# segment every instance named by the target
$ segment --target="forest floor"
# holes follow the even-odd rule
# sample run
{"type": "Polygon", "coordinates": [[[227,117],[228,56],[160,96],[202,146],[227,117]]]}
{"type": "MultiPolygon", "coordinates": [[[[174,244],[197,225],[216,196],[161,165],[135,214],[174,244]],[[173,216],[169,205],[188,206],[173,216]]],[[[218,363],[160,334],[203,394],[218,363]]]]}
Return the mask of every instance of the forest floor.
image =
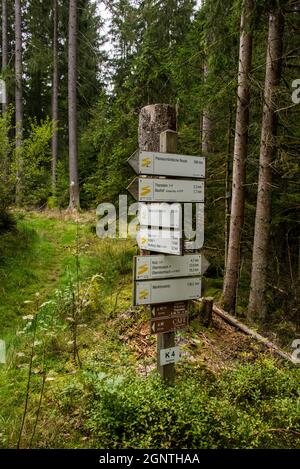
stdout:
{"type": "Polygon", "coordinates": [[[132,258],[136,251],[133,241],[101,240],[96,237],[94,215],[88,213],[76,217],[63,213],[16,212],[17,228],[2,236],[0,250],[0,338],[7,342],[7,365],[0,365],[0,447],[166,447],[300,447],[299,370],[292,365],[279,361],[252,339],[214,315],[212,323],[207,329],[196,319],[192,320],[188,329],[176,335],[183,355],[177,366],[176,390],[172,393],[158,382],[154,372],[156,357],[156,337],[150,334],[147,311],[131,307],[131,280],[132,258]],[[181,406],[185,395],[190,401],[191,409],[181,406]]]}

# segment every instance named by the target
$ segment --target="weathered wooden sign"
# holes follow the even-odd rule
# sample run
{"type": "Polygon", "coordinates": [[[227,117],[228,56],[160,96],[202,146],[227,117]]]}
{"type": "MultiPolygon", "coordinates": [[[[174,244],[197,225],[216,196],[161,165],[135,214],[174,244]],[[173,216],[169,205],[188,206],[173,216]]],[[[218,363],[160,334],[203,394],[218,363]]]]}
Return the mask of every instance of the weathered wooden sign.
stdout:
{"type": "Polygon", "coordinates": [[[188,317],[189,316],[185,315],[183,316],[179,316],[172,318],[168,318],[152,319],[151,322],[151,333],[153,334],[157,334],[176,331],[176,330],[180,330],[186,328],[188,324],[188,317]]]}
{"type": "Polygon", "coordinates": [[[156,228],[150,228],[141,226],[139,231],[137,234],[137,242],[140,248],[144,250],[159,252],[176,255],[182,255],[182,234],[181,230],[176,229],[172,230],[167,228],[160,229],[156,228]]]}
{"type": "Polygon", "coordinates": [[[186,301],[179,301],[177,302],[172,302],[168,303],[158,304],[151,306],[151,316],[154,320],[154,318],[173,317],[185,315],[188,313],[188,302],[186,301]]]}
{"type": "Polygon", "coordinates": [[[201,297],[201,277],[188,277],[186,278],[155,280],[147,280],[135,282],[134,301],[135,305],[143,305],[179,301],[197,299],[201,297]]]}
{"type": "Polygon", "coordinates": [[[175,363],[179,361],[180,357],[180,350],[178,346],[169,348],[161,349],[160,352],[160,365],[163,366],[167,365],[171,363],[175,363]]]}
{"type": "Polygon", "coordinates": [[[184,155],[169,153],[165,153],[145,151],[137,150],[128,160],[128,162],[137,174],[152,175],[175,176],[205,179],[205,158],[198,156],[184,155]]]}
{"type": "Polygon", "coordinates": [[[171,204],[163,203],[140,203],[139,205],[138,218],[140,225],[144,226],[159,227],[171,228],[182,229],[182,209],[180,204],[176,203],[171,204]]]}
{"type": "Polygon", "coordinates": [[[137,256],[134,258],[135,266],[135,280],[143,280],[165,278],[187,277],[195,275],[196,276],[202,275],[201,260],[201,254],[189,254],[182,256],[163,255],[151,256],[137,256]]]}
{"type": "Polygon", "coordinates": [[[204,181],[176,179],[156,178],[146,178],[140,177],[134,179],[132,183],[128,186],[128,190],[135,198],[137,200],[141,202],[182,202],[180,203],[189,202],[191,203],[196,202],[204,202],[204,181]]]}

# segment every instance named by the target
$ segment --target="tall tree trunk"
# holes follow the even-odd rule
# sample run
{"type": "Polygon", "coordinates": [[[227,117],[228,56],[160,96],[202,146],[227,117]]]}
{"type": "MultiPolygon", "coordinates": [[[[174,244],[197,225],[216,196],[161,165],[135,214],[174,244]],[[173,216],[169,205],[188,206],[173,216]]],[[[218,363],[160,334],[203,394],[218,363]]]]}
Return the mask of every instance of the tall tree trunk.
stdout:
{"type": "Polygon", "coordinates": [[[16,159],[17,163],[16,186],[16,202],[18,206],[22,201],[22,166],[23,168],[22,154],[23,121],[23,101],[22,78],[22,38],[21,15],[21,0],[15,0],[15,110],[16,132],[16,159]]]}
{"type": "Polygon", "coordinates": [[[267,311],[266,293],[267,281],[268,251],[270,232],[271,208],[271,196],[272,172],[271,165],[275,147],[275,139],[277,127],[276,108],[276,96],[281,74],[282,44],[284,21],[283,14],[279,6],[274,6],[269,16],[269,26],[264,97],[264,101],[260,150],[257,200],[254,239],[252,264],[251,285],[248,309],[248,314],[249,318],[259,317],[263,319],[267,311]]]}
{"type": "MultiPolygon", "coordinates": [[[[6,69],[8,64],[8,33],[7,24],[8,26],[7,17],[7,0],[2,0],[2,75],[5,74],[6,69]]],[[[3,113],[5,113],[7,108],[8,99],[7,98],[7,87],[5,87],[4,93],[5,91],[4,101],[2,107],[3,113]]]]}
{"type": "Polygon", "coordinates": [[[58,116],[58,25],[57,4],[57,0],[53,0],[53,72],[52,95],[52,119],[54,122],[55,127],[53,132],[52,141],[52,195],[55,196],[56,194],[56,171],[58,152],[58,132],[57,128],[58,116]]]}
{"type": "MultiPolygon", "coordinates": [[[[207,155],[209,155],[213,150],[212,140],[213,138],[213,122],[211,118],[210,113],[208,108],[207,108],[203,110],[202,123],[202,154],[207,155]]],[[[206,62],[203,67],[203,71],[204,83],[207,79],[209,74],[209,70],[206,62]]]]}
{"type": "Polygon", "coordinates": [[[228,249],[229,236],[230,218],[230,213],[231,203],[230,205],[231,198],[230,181],[231,177],[230,172],[231,166],[230,161],[231,163],[231,153],[232,131],[232,109],[230,105],[229,113],[227,135],[227,152],[226,156],[225,179],[225,209],[224,232],[224,267],[226,272],[228,249]]]}
{"type": "Polygon", "coordinates": [[[78,173],[77,150],[77,93],[76,89],[77,71],[77,62],[76,58],[77,50],[77,0],[69,0],[69,33],[68,56],[68,109],[69,131],[69,167],[70,189],[70,196],[69,209],[76,210],[80,208],[79,195],[78,173]]]}
{"type": "Polygon", "coordinates": [[[233,169],[231,211],[229,237],[228,252],[224,283],[224,306],[227,311],[231,312],[235,312],[236,296],[238,283],[240,262],[240,250],[241,238],[244,220],[245,188],[247,148],[249,117],[250,91],[249,77],[251,69],[252,55],[252,40],[251,23],[254,6],[254,0],[245,0],[241,20],[241,31],[239,55],[238,88],[238,94],[235,135],[233,169]]]}

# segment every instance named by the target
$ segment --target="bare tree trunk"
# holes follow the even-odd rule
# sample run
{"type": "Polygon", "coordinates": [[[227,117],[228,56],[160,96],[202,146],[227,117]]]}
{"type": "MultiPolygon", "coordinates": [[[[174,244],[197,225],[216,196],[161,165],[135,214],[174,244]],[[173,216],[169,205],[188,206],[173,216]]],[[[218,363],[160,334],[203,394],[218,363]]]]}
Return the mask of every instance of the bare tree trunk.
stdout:
{"type": "Polygon", "coordinates": [[[224,267],[226,272],[228,249],[229,235],[230,219],[230,210],[231,206],[230,201],[231,201],[230,182],[230,173],[231,149],[231,145],[232,137],[231,139],[232,125],[232,109],[230,106],[229,114],[227,136],[227,153],[226,157],[225,180],[225,207],[224,240],[225,240],[224,245],[224,267]]]}
{"type": "Polygon", "coordinates": [[[271,165],[275,147],[275,139],[277,127],[276,110],[276,96],[281,74],[282,44],[284,22],[284,18],[280,7],[274,7],[269,16],[269,26],[264,97],[264,101],[260,149],[259,170],[257,200],[252,264],[251,285],[248,309],[248,316],[251,318],[258,316],[263,319],[266,315],[267,309],[266,295],[267,281],[268,251],[270,232],[271,208],[271,194],[272,172],[271,165]]]}
{"type": "Polygon", "coordinates": [[[69,0],[69,34],[68,57],[68,109],[69,131],[69,169],[70,191],[70,195],[69,210],[76,210],[80,208],[79,193],[78,172],[77,149],[77,91],[76,87],[77,73],[77,11],[77,0],[69,0]]]}
{"type": "Polygon", "coordinates": [[[16,202],[18,206],[22,201],[22,169],[23,165],[22,156],[23,122],[23,101],[22,78],[22,39],[21,16],[21,0],[15,0],[15,78],[16,82],[15,87],[15,110],[16,132],[16,159],[17,163],[16,186],[16,202]]]}
{"type": "Polygon", "coordinates": [[[52,95],[52,119],[54,122],[55,128],[53,132],[52,141],[52,196],[56,196],[56,171],[58,151],[58,132],[57,128],[58,118],[58,57],[58,25],[57,4],[57,0],[53,0],[53,72],[52,95]]]}
{"type": "MultiPolygon", "coordinates": [[[[2,0],[2,74],[4,74],[6,70],[8,63],[8,34],[7,23],[7,0],[2,0]]],[[[6,112],[7,108],[8,99],[7,92],[7,87],[5,87],[5,98],[2,106],[3,114],[6,112]]]]}
{"type": "MultiPolygon", "coordinates": [[[[210,113],[208,108],[207,108],[203,110],[202,123],[202,154],[205,155],[209,155],[213,150],[212,140],[213,138],[213,122],[211,118],[210,113]]],[[[209,66],[205,63],[203,67],[203,73],[204,81],[206,81],[209,73],[208,67],[209,66]]]]}
{"type": "Polygon", "coordinates": [[[237,286],[238,282],[240,261],[240,250],[241,238],[244,220],[244,210],[245,198],[244,189],[246,174],[247,144],[248,136],[249,115],[250,93],[249,74],[250,76],[252,57],[252,41],[251,22],[254,5],[254,0],[245,0],[241,20],[241,31],[239,57],[238,86],[238,94],[233,165],[232,193],[230,227],[227,262],[224,283],[224,306],[227,311],[231,312],[235,312],[237,286]]]}

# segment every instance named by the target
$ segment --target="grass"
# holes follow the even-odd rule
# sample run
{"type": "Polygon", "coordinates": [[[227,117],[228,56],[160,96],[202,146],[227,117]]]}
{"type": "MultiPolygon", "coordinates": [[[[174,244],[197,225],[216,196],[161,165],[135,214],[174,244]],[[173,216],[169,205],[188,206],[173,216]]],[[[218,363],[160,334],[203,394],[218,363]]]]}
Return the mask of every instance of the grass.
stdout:
{"type": "MultiPolygon", "coordinates": [[[[0,325],[0,336],[5,337],[10,332],[24,312],[24,301],[32,300],[35,293],[39,292],[42,298],[46,298],[56,289],[65,287],[76,274],[76,263],[74,254],[76,249],[76,223],[72,221],[67,221],[54,218],[44,217],[36,213],[29,213],[18,218],[16,230],[1,236],[0,255],[0,315],[2,319],[0,325]]],[[[81,252],[80,260],[80,277],[84,278],[86,274],[97,270],[97,262],[88,248],[89,243],[95,242],[95,238],[88,226],[82,225],[79,230],[80,246],[82,252],[85,244],[85,253],[81,252]]]]}
{"type": "MultiPolygon", "coordinates": [[[[131,241],[98,240],[89,219],[81,219],[78,225],[72,218],[35,213],[18,214],[17,229],[0,237],[1,281],[0,300],[1,316],[0,337],[8,340],[8,363],[0,366],[0,447],[16,448],[27,394],[28,406],[20,446],[41,448],[108,448],[149,447],[157,448],[204,447],[270,447],[295,448],[300,446],[299,370],[279,364],[271,359],[247,363],[245,358],[215,371],[209,365],[209,354],[202,345],[207,341],[223,340],[214,329],[199,331],[192,328],[182,337],[186,343],[193,337],[193,360],[183,359],[177,366],[177,385],[174,391],[159,383],[153,371],[155,367],[155,339],[143,331],[149,314],[145,310],[131,308],[131,268],[135,247],[131,241]],[[80,363],[74,357],[74,322],[76,326],[80,363]],[[27,390],[29,365],[32,358],[32,369],[29,394],[27,390]],[[32,317],[38,318],[36,340],[33,344],[34,324],[32,317]],[[33,435],[37,416],[39,422],[33,435]],[[199,344],[199,353],[194,347],[199,344]]],[[[216,296],[220,290],[219,280],[207,280],[205,288],[216,296]]]]}
{"type": "MultiPolygon", "coordinates": [[[[31,381],[28,415],[24,429],[25,439],[29,438],[33,426],[41,388],[41,376],[47,372],[46,393],[46,409],[52,414],[52,390],[56,394],[62,383],[65,387],[71,381],[69,376],[77,372],[77,364],[73,362],[72,350],[73,330],[69,318],[72,307],[72,290],[88,303],[84,307],[84,315],[77,320],[82,327],[80,341],[82,355],[95,349],[96,356],[98,347],[93,343],[99,339],[99,331],[95,332],[94,328],[101,326],[121,308],[126,310],[131,302],[131,271],[134,248],[131,241],[116,242],[112,244],[111,240],[98,240],[90,220],[82,219],[77,224],[74,219],[55,215],[17,212],[17,224],[14,230],[1,236],[0,257],[0,312],[2,320],[0,326],[0,338],[6,341],[8,353],[8,362],[6,366],[0,365],[0,426],[5,429],[3,440],[5,447],[15,447],[24,406],[28,376],[28,367],[32,346],[32,321],[22,319],[38,314],[37,339],[38,346],[34,348],[33,374],[31,381]],[[89,325],[92,320],[94,326],[89,325]],[[55,375],[54,387],[52,384],[55,375]]],[[[117,354],[117,347],[110,342],[109,346],[117,354]]],[[[0,447],[3,433],[0,430],[0,447]]],[[[101,344],[106,341],[101,336],[101,344]]],[[[55,413],[54,425],[57,420],[55,413]]],[[[52,442],[53,446],[59,443],[52,442]]]]}

